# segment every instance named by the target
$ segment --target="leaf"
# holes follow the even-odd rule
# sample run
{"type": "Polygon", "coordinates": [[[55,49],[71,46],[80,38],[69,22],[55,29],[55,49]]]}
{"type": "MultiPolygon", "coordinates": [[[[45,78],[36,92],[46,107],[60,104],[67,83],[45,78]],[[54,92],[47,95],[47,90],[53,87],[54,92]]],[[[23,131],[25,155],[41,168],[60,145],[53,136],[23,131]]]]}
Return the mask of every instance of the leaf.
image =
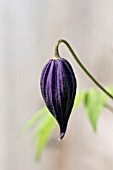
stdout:
{"type": "Polygon", "coordinates": [[[78,107],[83,101],[85,95],[85,91],[80,91],[80,93],[79,91],[75,97],[74,106],[73,107],[74,109],[78,107]]]}
{"type": "Polygon", "coordinates": [[[105,98],[103,94],[102,93],[97,91],[93,89],[91,89],[87,91],[84,98],[84,104],[86,112],[92,126],[94,131],[96,131],[97,123],[98,119],[100,115],[100,111],[101,112],[103,107],[104,107],[105,102],[105,98]]]}
{"type": "Polygon", "coordinates": [[[51,135],[53,131],[55,126],[55,122],[53,118],[49,113],[48,109],[46,107],[42,107],[32,118],[28,121],[22,129],[19,135],[20,138],[22,134],[29,128],[35,124],[36,124],[36,129],[35,138],[37,143],[36,144],[36,157],[38,160],[40,156],[44,147],[47,143],[49,141],[50,135],[51,135]]]}
{"type": "Polygon", "coordinates": [[[47,112],[47,108],[45,107],[43,107],[36,113],[35,114],[24,126],[21,130],[19,134],[19,137],[29,128],[37,122],[43,115],[43,114],[47,112]]]}
{"type": "Polygon", "coordinates": [[[36,159],[39,159],[44,148],[44,147],[48,142],[53,131],[55,127],[55,122],[52,116],[48,114],[47,114],[43,120],[43,122],[41,122],[39,126],[37,132],[36,130],[35,138],[37,139],[36,150],[36,159]]]}

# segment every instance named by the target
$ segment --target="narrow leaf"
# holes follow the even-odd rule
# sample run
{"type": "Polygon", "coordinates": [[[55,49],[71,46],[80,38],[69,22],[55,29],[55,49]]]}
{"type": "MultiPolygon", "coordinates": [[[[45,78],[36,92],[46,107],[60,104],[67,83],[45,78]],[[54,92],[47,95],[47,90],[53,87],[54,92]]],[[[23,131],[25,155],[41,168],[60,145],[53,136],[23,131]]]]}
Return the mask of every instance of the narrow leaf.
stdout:
{"type": "Polygon", "coordinates": [[[85,94],[85,91],[81,91],[77,93],[76,98],[75,96],[74,104],[73,108],[75,109],[76,108],[83,102],[85,94]]]}
{"type": "Polygon", "coordinates": [[[97,123],[98,119],[100,115],[100,111],[101,112],[103,107],[104,107],[105,100],[104,95],[100,92],[97,91],[93,89],[91,89],[87,91],[84,98],[84,104],[86,112],[92,126],[94,131],[96,131],[97,123]]]}
{"type": "Polygon", "coordinates": [[[35,138],[37,139],[36,150],[36,159],[39,159],[43,150],[45,146],[48,142],[53,131],[55,127],[55,121],[54,121],[52,116],[48,114],[47,114],[43,120],[43,122],[41,122],[37,131],[36,130],[35,138]]]}
{"type": "Polygon", "coordinates": [[[47,108],[46,107],[42,107],[37,113],[35,113],[33,117],[29,120],[28,121],[21,130],[19,134],[20,137],[24,132],[38,121],[47,111],[47,108]]]}

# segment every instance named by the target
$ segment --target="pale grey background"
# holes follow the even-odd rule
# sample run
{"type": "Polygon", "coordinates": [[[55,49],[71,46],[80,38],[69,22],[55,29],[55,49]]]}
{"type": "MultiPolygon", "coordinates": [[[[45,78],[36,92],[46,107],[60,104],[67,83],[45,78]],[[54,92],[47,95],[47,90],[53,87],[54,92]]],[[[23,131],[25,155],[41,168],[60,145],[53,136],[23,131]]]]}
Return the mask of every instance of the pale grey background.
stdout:
{"type": "MultiPolygon", "coordinates": [[[[65,138],[60,144],[57,140],[58,134],[58,128],[50,143],[43,153],[41,162],[36,162],[34,159],[35,143],[32,143],[33,129],[30,130],[18,141],[17,136],[20,130],[26,122],[36,111],[44,103],[40,94],[39,81],[41,70],[46,62],[53,56],[54,47],[58,39],[61,38],[67,39],[71,43],[77,54],[87,67],[103,85],[113,84],[113,4],[112,0],[59,0],[6,0],[0,0],[0,170],[50,170],[113,170],[113,115],[109,112],[105,110],[102,114],[98,123],[98,132],[94,134],[82,108],[80,108],[73,112],[69,124],[67,133],[65,138]]],[[[66,48],[61,44],[61,50],[62,56],[67,58],[73,66],[77,77],[79,89],[95,86],[85,75],[83,72],[74,61],[74,60],[66,48]]]]}

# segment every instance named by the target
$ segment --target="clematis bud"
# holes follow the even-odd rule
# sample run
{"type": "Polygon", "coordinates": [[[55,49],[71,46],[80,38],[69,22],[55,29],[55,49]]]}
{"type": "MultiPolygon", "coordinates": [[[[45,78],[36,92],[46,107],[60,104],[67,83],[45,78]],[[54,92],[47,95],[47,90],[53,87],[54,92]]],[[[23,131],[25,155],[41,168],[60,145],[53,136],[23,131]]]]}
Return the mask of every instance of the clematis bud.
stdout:
{"type": "Polygon", "coordinates": [[[42,95],[47,107],[51,113],[57,121],[60,127],[60,139],[62,139],[64,137],[66,130],[68,122],[72,109],[76,92],[76,79],[73,70],[71,66],[67,60],[63,58],[54,58],[56,59],[51,59],[45,66],[42,72],[41,77],[40,83],[42,95]]]}

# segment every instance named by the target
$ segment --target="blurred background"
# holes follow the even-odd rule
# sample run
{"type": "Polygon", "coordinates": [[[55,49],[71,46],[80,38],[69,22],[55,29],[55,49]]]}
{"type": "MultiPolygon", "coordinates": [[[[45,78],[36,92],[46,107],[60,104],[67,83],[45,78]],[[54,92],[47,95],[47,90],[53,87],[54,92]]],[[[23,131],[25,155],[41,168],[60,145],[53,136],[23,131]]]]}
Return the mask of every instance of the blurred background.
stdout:
{"type": "MultiPolygon", "coordinates": [[[[82,107],[82,106],[75,110],[71,116],[68,127],[67,133],[64,139],[60,142],[57,140],[59,131],[58,126],[51,138],[50,142],[44,150],[40,161],[36,161],[34,156],[35,148],[35,144],[32,139],[33,133],[32,128],[25,133],[22,138],[18,139],[18,133],[24,125],[44,103],[41,96],[39,83],[41,71],[46,62],[53,56],[54,51],[54,47],[58,39],[64,38],[69,41],[81,60],[99,81],[105,86],[112,85],[113,83],[113,0],[101,0],[97,1],[93,0],[44,0],[46,1],[38,0],[0,0],[0,170],[51,170],[102,170],[113,170],[113,114],[106,110],[104,110],[100,117],[98,124],[97,133],[94,133],[82,107]]],[[[78,90],[85,89],[92,87],[97,88],[83,72],[78,66],[69,52],[64,45],[60,45],[60,53],[69,60],[74,69],[78,83],[78,90]]]]}

